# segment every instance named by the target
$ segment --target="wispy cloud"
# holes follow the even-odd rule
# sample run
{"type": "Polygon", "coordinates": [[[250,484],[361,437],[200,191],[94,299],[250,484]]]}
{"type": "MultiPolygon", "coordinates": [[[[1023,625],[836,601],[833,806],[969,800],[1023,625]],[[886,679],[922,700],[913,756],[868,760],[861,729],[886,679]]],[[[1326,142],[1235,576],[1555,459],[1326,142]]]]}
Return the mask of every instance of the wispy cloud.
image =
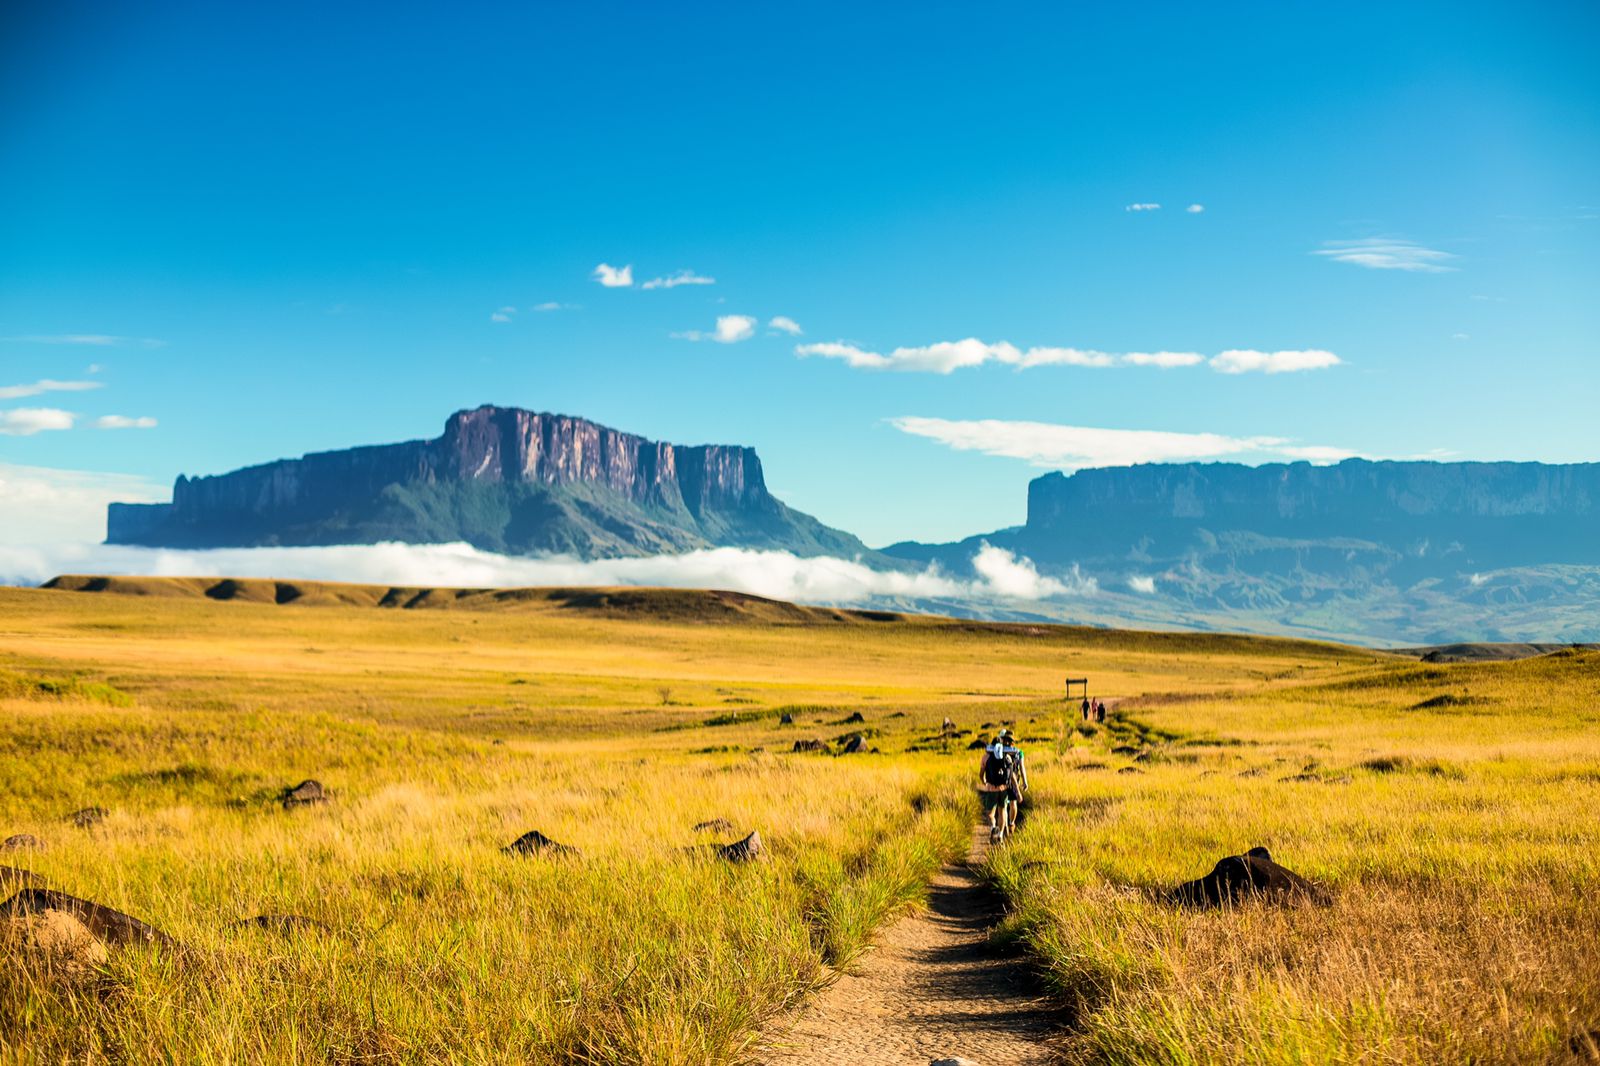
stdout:
{"type": "Polygon", "coordinates": [[[1139,463],[1233,459],[1335,461],[1357,455],[1343,448],[1298,444],[1287,438],[1262,436],[1241,438],[1218,434],[1098,428],[1023,421],[989,420],[952,420],[910,416],[891,419],[892,426],[908,434],[931,439],[957,450],[1024,460],[1035,466],[1065,469],[1131,465],[1139,463]]]}
{"type": "Polygon", "coordinates": [[[1453,271],[1457,268],[1445,264],[1456,257],[1450,253],[1425,247],[1410,240],[1378,237],[1359,240],[1328,241],[1312,254],[1370,269],[1436,273],[1453,271]]]}
{"type": "Polygon", "coordinates": [[[517,312],[517,308],[510,306],[503,306],[495,311],[489,316],[492,323],[505,324],[512,322],[517,312]]]}
{"type": "Polygon", "coordinates": [[[753,337],[758,320],[752,316],[738,314],[717,316],[715,329],[711,331],[689,330],[671,334],[672,338],[694,341],[713,341],[726,344],[743,341],[753,337]]]}
{"type": "Polygon", "coordinates": [[[534,312],[539,313],[546,313],[567,310],[575,310],[579,308],[579,305],[564,303],[556,301],[547,301],[535,305],[530,309],[534,312]]]}
{"type": "Polygon", "coordinates": [[[1162,205],[1158,203],[1142,202],[1140,203],[1132,203],[1125,206],[1125,211],[1130,212],[1147,212],[1160,210],[1162,205]]]}
{"type": "Polygon", "coordinates": [[[803,331],[799,324],[792,318],[780,315],[772,317],[768,323],[768,328],[794,336],[802,335],[803,331]]]}
{"type": "Polygon", "coordinates": [[[1186,213],[1195,214],[1203,213],[1205,209],[1204,205],[1199,203],[1190,203],[1185,209],[1186,213]]]}
{"type": "Polygon", "coordinates": [[[155,428],[158,424],[157,419],[147,416],[131,417],[119,415],[106,415],[96,419],[94,424],[96,428],[109,430],[122,429],[146,429],[155,428]]]}
{"type": "MultiPolygon", "coordinates": [[[[103,387],[103,382],[79,381],[60,381],[48,379],[43,379],[32,383],[0,387],[0,400],[17,399],[40,395],[49,392],[67,392],[92,390],[103,387]]],[[[94,373],[95,369],[91,368],[89,372],[94,373]]]]}
{"type": "MultiPolygon", "coordinates": [[[[1038,346],[1022,349],[1008,342],[988,343],[972,337],[958,341],[896,348],[885,354],[844,342],[818,342],[795,346],[796,356],[836,359],[855,369],[949,374],[958,369],[996,363],[1020,370],[1044,366],[1069,366],[1100,368],[1124,366],[1170,368],[1193,367],[1208,361],[1201,353],[1170,351],[1117,353],[1067,347],[1038,346]]],[[[1260,352],[1233,349],[1208,360],[1217,371],[1232,374],[1253,370],[1275,373],[1339,364],[1339,358],[1328,352],[1260,352]]]]}
{"type": "MultiPolygon", "coordinates": [[[[0,547],[0,581],[35,584],[63,572],[184,576],[229,576],[453,587],[575,586],[655,586],[728,589],[803,603],[846,604],[927,599],[1032,600],[1050,596],[1094,594],[1095,581],[1071,572],[1063,579],[1041,576],[1030,560],[985,544],[972,559],[976,580],[959,580],[933,567],[921,571],[877,570],[855,560],[798,557],[786,552],[723,548],[649,557],[584,561],[562,556],[534,558],[501,556],[460,544],[424,545],[391,544],[303,548],[228,549],[193,551],[60,543],[53,538],[36,547],[15,541],[0,547]]],[[[67,486],[96,515],[95,540],[103,529],[103,491],[93,483],[80,490],[67,486]]],[[[0,504],[10,500],[0,479],[0,504]]]]}
{"type": "Polygon", "coordinates": [[[1335,353],[1322,350],[1284,350],[1269,352],[1254,350],[1231,350],[1220,353],[1209,361],[1216,372],[1233,375],[1256,372],[1270,374],[1288,373],[1327,368],[1339,365],[1343,362],[1335,353]]]}
{"type": "Polygon", "coordinates": [[[715,285],[715,279],[711,277],[698,275],[689,269],[683,269],[667,276],[650,279],[642,284],[642,288],[647,290],[663,288],[668,289],[684,285],[715,285]]]}
{"type": "Polygon", "coordinates": [[[76,417],[72,412],[51,408],[17,408],[8,410],[0,410],[0,435],[15,436],[30,436],[43,431],[71,430],[76,417]]]}
{"type": "Polygon", "coordinates": [[[0,341],[22,343],[32,343],[66,345],[111,346],[137,345],[148,348],[156,348],[164,346],[166,342],[158,338],[135,338],[123,336],[99,334],[73,334],[39,335],[4,336],[0,341]]]}
{"type": "Polygon", "coordinates": [[[610,288],[631,287],[633,283],[632,268],[631,264],[618,268],[602,262],[596,267],[592,273],[593,278],[604,287],[610,288]]]}

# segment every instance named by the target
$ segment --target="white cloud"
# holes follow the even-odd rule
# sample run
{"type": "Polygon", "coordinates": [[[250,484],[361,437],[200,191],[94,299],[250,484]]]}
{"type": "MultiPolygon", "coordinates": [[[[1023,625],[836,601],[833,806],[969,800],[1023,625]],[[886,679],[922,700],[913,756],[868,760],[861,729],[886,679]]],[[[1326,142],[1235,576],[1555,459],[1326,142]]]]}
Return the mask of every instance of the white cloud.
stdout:
{"type": "MultiPolygon", "coordinates": [[[[0,462],[0,513],[7,517],[0,525],[0,544],[48,544],[67,551],[59,546],[101,540],[105,536],[106,506],[111,501],[148,502],[166,499],[171,489],[136,476],[24,466],[0,462]]],[[[37,571],[8,571],[0,566],[0,582],[14,576],[27,576],[37,571]]]]}
{"type": "Polygon", "coordinates": [[[1470,335],[1463,332],[1458,332],[1451,334],[1451,339],[1459,341],[1465,341],[1470,340],[1470,335]]]}
{"type": "Polygon", "coordinates": [[[715,285],[715,279],[708,276],[701,276],[688,269],[683,269],[665,277],[654,278],[643,283],[642,288],[648,290],[662,288],[668,289],[684,285],[715,285]]]}
{"type": "Polygon", "coordinates": [[[1219,434],[1096,428],[1024,421],[988,420],[953,420],[910,416],[891,419],[891,424],[904,433],[935,440],[953,449],[1024,460],[1038,467],[1069,469],[1130,465],[1141,463],[1253,458],[1259,460],[1301,459],[1325,463],[1355,456],[1355,452],[1333,447],[1297,444],[1285,438],[1265,437],[1237,438],[1219,434]]]}
{"type": "Polygon", "coordinates": [[[673,338],[695,341],[708,340],[726,344],[739,342],[753,337],[758,320],[751,316],[735,314],[716,317],[716,329],[710,332],[696,330],[684,331],[671,334],[673,338]]]}
{"type": "Polygon", "coordinates": [[[144,429],[155,428],[158,424],[156,419],[147,416],[133,417],[118,415],[107,415],[96,418],[95,427],[102,429],[144,429]]]}
{"type": "Polygon", "coordinates": [[[1124,364],[1136,366],[1152,366],[1162,368],[1169,368],[1193,366],[1205,362],[1205,356],[1194,352],[1174,352],[1163,351],[1151,353],[1128,353],[1122,356],[1120,360],[1124,364]]]}
{"type": "Polygon", "coordinates": [[[1312,254],[1370,269],[1396,270],[1433,273],[1452,271],[1457,269],[1444,263],[1456,257],[1452,254],[1427,248],[1412,241],[1394,238],[1370,238],[1361,240],[1335,241],[1324,242],[1323,247],[1312,254]]]}
{"type": "Polygon", "coordinates": [[[533,312],[544,313],[566,310],[573,310],[577,309],[577,305],[563,303],[555,301],[546,301],[533,306],[531,309],[533,312]]]}
{"type": "Polygon", "coordinates": [[[1144,212],[1160,210],[1162,205],[1158,203],[1132,203],[1125,206],[1125,211],[1132,212],[1144,212]]]}
{"type": "MultiPolygon", "coordinates": [[[[798,602],[847,604],[886,599],[905,600],[962,598],[1012,600],[1095,592],[1095,582],[1073,571],[1065,581],[1040,576],[1030,561],[986,544],[974,558],[977,580],[958,580],[933,567],[919,571],[879,571],[857,561],[829,557],[801,558],[785,552],[722,548],[653,557],[583,561],[564,556],[512,557],[481,551],[464,544],[410,545],[395,543],[338,547],[176,550],[52,542],[46,546],[0,545],[0,582],[36,584],[60,573],[137,574],[160,576],[251,577],[453,587],[582,586],[654,586],[727,589],[798,602]]],[[[103,529],[103,503],[93,502],[99,529],[103,529]]]]}
{"type": "Polygon", "coordinates": [[[503,306],[490,315],[490,321],[496,323],[510,323],[513,319],[517,312],[517,308],[510,306],[503,306]]]}
{"type": "Polygon", "coordinates": [[[1209,361],[1213,369],[1223,374],[1239,374],[1253,372],[1276,374],[1326,368],[1342,364],[1342,360],[1335,354],[1324,350],[1291,350],[1268,352],[1253,350],[1230,350],[1220,353],[1209,361]]]}
{"type": "Polygon", "coordinates": [[[1134,575],[1129,577],[1127,583],[1129,588],[1135,592],[1148,595],[1156,593],[1156,586],[1154,577],[1150,576],[1134,575]]]}
{"type": "MultiPolygon", "coordinates": [[[[1090,349],[1042,346],[1021,349],[1007,342],[989,343],[974,338],[915,347],[899,347],[885,354],[843,342],[821,342],[798,345],[795,349],[796,356],[837,359],[856,369],[950,374],[956,370],[994,362],[1020,370],[1043,366],[1064,365],[1093,368],[1129,366],[1168,368],[1187,367],[1208,362],[1202,353],[1173,351],[1112,353],[1090,349]]],[[[1284,351],[1268,353],[1249,350],[1229,350],[1209,360],[1214,370],[1234,374],[1250,371],[1277,373],[1337,365],[1342,361],[1333,353],[1322,351],[1284,351]]]]}
{"type": "Polygon", "coordinates": [[[71,429],[76,417],[73,413],[53,408],[18,408],[0,411],[0,435],[17,436],[29,436],[39,432],[71,429]]]}
{"type": "Polygon", "coordinates": [[[1186,213],[1195,214],[1203,213],[1205,209],[1204,205],[1197,203],[1191,203],[1185,209],[1186,213]]]}
{"type": "Polygon", "coordinates": [[[803,330],[795,320],[788,316],[773,316],[768,323],[768,328],[796,336],[802,334],[803,330]]]}
{"type": "MultiPolygon", "coordinates": [[[[34,396],[53,391],[83,391],[97,389],[103,387],[103,382],[77,381],[59,381],[48,379],[44,379],[28,384],[0,387],[0,401],[34,396]]],[[[91,367],[89,372],[94,373],[96,368],[91,367]]]]}
{"type": "Polygon", "coordinates": [[[604,287],[612,288],[623,287],[631,287],[633,283],[631,264],[618,268],[614,267],[602,262],[593,270],[592,275],[596,281],[604,287]]]}

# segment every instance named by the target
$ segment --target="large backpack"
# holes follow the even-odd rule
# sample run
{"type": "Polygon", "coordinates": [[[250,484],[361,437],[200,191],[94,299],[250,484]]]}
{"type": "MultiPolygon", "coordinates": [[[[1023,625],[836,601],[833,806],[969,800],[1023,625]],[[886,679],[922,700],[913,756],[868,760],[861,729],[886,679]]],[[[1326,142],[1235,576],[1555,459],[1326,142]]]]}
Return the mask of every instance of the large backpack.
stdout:
{"type": "Polygon", "coordinates": [[[983,780],[988,785],[1001,788],[1010,786],[1015,770],[1015,764],[1013,756],[1009,754],[997,753],[991,750],[983,768],[983,780]]]}

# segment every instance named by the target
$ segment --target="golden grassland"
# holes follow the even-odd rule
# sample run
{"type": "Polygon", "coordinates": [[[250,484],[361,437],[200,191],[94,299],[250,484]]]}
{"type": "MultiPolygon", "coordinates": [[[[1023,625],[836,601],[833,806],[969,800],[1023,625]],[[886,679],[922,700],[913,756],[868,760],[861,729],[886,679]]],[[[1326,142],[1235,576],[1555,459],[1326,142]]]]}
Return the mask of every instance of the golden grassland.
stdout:
{"type": "Polygon", "coordinates": [[[876,926],[917,899],[934,869],[965,847],[973,756],[935,736],[945,716],[972,730],[1007,720],[1025,737],[1035,789],[1033,817],[986,871],[1016,907],[1006,931],[1030,946],[1076,1028],[1071,1054],[1094,1063],[1560,1061],[1574,1036],[1600,1026],[1600,859],[1600,657],[1570,654],[1511,664],[1424,666],[1368,651],[1293,641],[888,618],[686,593],[460,595],[413,589],[384,610],[384,592],[323,585],[291,597],[259,583],[216,603],[203,584],[143,580],[130,596],[0,588],[0,834],[33,833],[47,848],[0,856],[65,890],[140,915],[181,941],[182,951],[124,950],[97,967],[70,966],[16,945],[0,980],[0,1061],[725,1063],[746,1059],[758,1030],[863,950],[876,926]],[[1156,892],[1256,843],[1333,890],[1331,907],[1174,911],[1156,892]],[[1082,727],[1056,694],[1068,673],[1125,700],[1105,728],[1082,727]],[[578,858],[508,858],[498,847],[532,827],[582,849],[578,858]],[[691,847],[760,830],[770,860],[733,867],[691,847]],[[793,740],[862,731],[877,753],[845,756],[790,754],[793,740]],[[309,776],[337,791],[329,806],[283,812],[275,793],[309,776]],[[325,928],[289,936],[228,925],[261,912],[307,915],[325,928]],[[62,816],[91,804],[112,812],[98,828],[76,829],[62,816]],[[695,832],[711,818],[728,818],[735,832],[695,832]]]}

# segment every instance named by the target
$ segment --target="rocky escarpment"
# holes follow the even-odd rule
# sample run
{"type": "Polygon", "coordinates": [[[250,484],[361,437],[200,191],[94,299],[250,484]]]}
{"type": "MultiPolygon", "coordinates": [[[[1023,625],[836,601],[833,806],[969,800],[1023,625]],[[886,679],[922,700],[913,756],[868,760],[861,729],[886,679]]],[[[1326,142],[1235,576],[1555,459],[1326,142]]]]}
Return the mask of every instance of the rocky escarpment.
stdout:
{"type": "Polygon", "coordinates": [[[1348,460],[1335,465],[1271,464],[1255,467],[1226,463],[1154,464],[1047,474],[1029,483],[1026,524],[950,544],[896,544],[884,553],[964,572],[984,542],[1027,556],[1045,573],[1091,577],[1101,591],[1123,596],[1141,618],[1194,625],[1228,616],[1238,626],[1422,641],[1564,639],[1590,641],[1600,634],[1600,604],[1594,596],[1600,565],[1600,464],[1385,462],[1348,460]],[[1529,629],[1523,609],[1536,604],[1545,621],[1529,629]]]}
{"type": "Polygon", "coordinates": [[[752,448],[719,445],[685,446],[652,441],[574,417],[487,406],[455,413],[439,438],[319,453],[207,477],[178,477],[170,504],[112,504],[108,514],[108,543],[182,547],[348,544],[391,540],[422,543],[462,541],[496,552],[564,551],[585,556],[624,555],[724,545],[783,548],[802,554],[860,554],[860,542],[782,504],[767,492],[759,459],[752,448]]]}

